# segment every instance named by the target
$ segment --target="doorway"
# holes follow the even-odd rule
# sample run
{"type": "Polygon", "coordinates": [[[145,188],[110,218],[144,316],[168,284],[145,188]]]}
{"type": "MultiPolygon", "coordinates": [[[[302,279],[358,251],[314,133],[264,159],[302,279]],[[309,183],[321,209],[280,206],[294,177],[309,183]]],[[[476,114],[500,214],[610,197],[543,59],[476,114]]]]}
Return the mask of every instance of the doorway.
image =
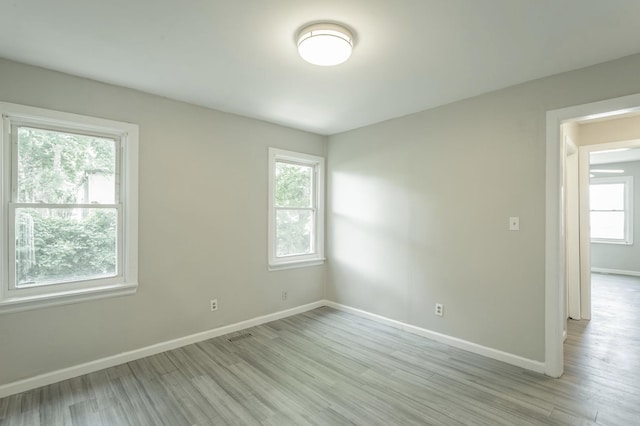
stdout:
{"type": "MultiPolygon", "coordinates": [[[[567,275],[566,228],[567,212],[565,202],[566,190],[567,150],[561,129],[562,125],[568,123],[595,123],[599,120],[616,119],[638,114],[640,110],[640,94],[550,111],[547,113],[546,196],[545,297],[545,374],[554,377],[560,377],[564,370],[564,358],[563,345],[569,308],[566,284],[568,280],[567,275]]],[[[583,309],[582,299],[590,301],[590,277],[590,261],[583,261],[590,252],[589,244],[590,238],[587,226],[589,219],[583,220],[587,196],[580,198],[580,274],[580,316],[587,319],[590,315],[590,307],[583,309]]],[[[580,187],[588,188],[589,181],[588,156],[595,144],[579,148],[579,161],[580,187]]],[[[628,142],[615,142],[611,145],[620,144],[628,144],[628,142]]],[[[636,144],[640,146],[639,138],[636,144]]]]}
{"type": "Polygon", "coordinates": [[[640,138],[640,115],[631,115],[627,117],[597,121],[569,122],[562,125],[565,148],[564,205],[564,238],[565,318],[577,320],[590,319],[592,310],[591,277],[592,272],[625,275],[640,276],[640,245],[632,243],[640,240],[640,233],[635,239],[634,234],[640,230],[634,223],[640,224],[640,186],[634,186],[634,181],[640,185],[640,141],[636,139],[614,142],[600,143],[616,133],[640,138]]]}
{"type": "MultiPolygon", "coordinates": [[[[571,208],[565,208],[565,269],[567,296],[567,312],[564,368],[573,375],[581,375],[591,368],[607,372],[607,376],[620,374],[620,365],[625,365],[626,371],[622,376],[640,381],[640,369],[627,367],[640,365],[640,361],[629,354],[639,352],[638,337],[640,333],[640,318],[636,314],[640,308],[640,244],[640,186],[635,186],[634,182],[640,183],[640,151],[638,140],[601,144],[594,144],[579,147],[583,163],[579,165],[581,178],[579,196],[582,205],[579,218],[572,214],[571,208]],[[572,244],[571,224],[579,219],[581,254],[578,267],[585,271],[576,288],[572,288],[570,248],[572,244]]],[[[640,137],[640,116],[632,116],[599,122],[584,123],[576,134],[581,142],[590,143],[602,141],[592,137],[595,133],[603,140],[615,133],[615,128],[627,126],[640,137]]],[[[565,206],[572,205],[572,189],[568,178],[565,184],[565,206]]],[[[572,174],[572,157],[567,154],[565,170],[568,177],[572,174]]]]}

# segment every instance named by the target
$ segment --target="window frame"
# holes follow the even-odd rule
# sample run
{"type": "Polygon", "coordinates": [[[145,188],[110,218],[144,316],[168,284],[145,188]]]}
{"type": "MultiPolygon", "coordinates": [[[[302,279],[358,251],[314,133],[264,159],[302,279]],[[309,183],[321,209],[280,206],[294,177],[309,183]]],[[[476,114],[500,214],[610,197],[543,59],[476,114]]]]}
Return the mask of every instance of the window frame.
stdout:
{"type": "Polygon", "coordinates": [[[268,200],[268,267],[270,271],[293,268],[321,265],[325,262],[324,247],[324,199],[325,161],[324,157],[273,148],[269,148],[268,155],[269,159],[268,200]],[[275,201],[275,180],[276,166],[278,162],[311,166],[313,171],[312,215],[314,222],[312,240],[312,253],[277,257],[276,218],[277,207],[275,201]]]}
{"type": "Polygon", "coordinates": [[[0,102],[0,110],[2,117],[0,124],[0,195],[2,207],[0,214],[0,285],[0,313],[6,313],[136,293],[138,285],[138,126],[133,124],[15,104],[0,102]],[[15,246],[10,248],[10,241],[15,241],[15,226],[16,210],[26,205],[41,208],[60,205],[53,203],[38,204],[17,202],[14,197],[17,180],[17,155],[13,145],[17,140],[16,132],[18,125],[56,131],[103,137],[116,140],[116,198],[113,205],[102,204],[98,207],[93,204],[65,204],[63,208],[115,208],[117,212],[117,268],[115,276],[100,278],[30,286],[15,286],[15,246]]]}
{"type": "MultiPolygon", "coordinates": [[[[633,245],[633,176],[617,176],[613,177],[598,177],[590,179],[589,186],[595,185],[618,184],[623,184],[624,188],[624,210],[621,211],[624,213],[624,238],[620,239],[608,238],[594,238],[590,236],[590,242],[594,243],[608,244],[633,245]]],[[[590,217],[592,212],[617,212],[621,210],[594,210],[589,206],[590,217]]]]}

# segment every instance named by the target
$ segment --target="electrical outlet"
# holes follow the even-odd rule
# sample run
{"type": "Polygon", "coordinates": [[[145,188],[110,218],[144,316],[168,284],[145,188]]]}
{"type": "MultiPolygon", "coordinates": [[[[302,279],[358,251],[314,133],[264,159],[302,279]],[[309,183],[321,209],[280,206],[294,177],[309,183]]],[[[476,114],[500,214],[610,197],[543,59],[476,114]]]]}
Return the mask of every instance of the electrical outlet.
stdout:
{"type": "Polygon", "coordinates": [[[212,311],[216,311],[218,308],[218,303],[217,299],[211,299],[210,302],[210,310],[212,311]]]}
{"type": "Polygon", "coordinates": [[[444,312],[444,308],[443,304],[440,303],[436,303],[435,308],[435,315],[439,316],[443,316],[444,312]]]}
{"type": "Polygon", "coordinates": [[[286,301],[288,298],[288,292],[286,291],[282,291],[281,297],[282,301],[286,301]]]}

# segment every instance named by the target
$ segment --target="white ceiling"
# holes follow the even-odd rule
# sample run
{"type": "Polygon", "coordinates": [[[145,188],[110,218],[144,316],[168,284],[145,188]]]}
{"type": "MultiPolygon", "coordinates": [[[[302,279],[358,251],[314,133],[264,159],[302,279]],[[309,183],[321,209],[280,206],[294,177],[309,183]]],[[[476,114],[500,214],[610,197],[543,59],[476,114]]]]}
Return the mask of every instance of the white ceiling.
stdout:
{"type": "Polygon", "coordinates": [[[640,51],[640,0],[629,0],[191,0],[0,0],[0,57],[149,92],[184,101],[323,134],[332,134],[440,105],[518,83],[626,56],[640,51]],[[357,42],[351,59],[338,67],[314,67],[298,57],[294,39],[299,28],[310,22],[321,20],[340,22],[354,30],[357,42]]]}

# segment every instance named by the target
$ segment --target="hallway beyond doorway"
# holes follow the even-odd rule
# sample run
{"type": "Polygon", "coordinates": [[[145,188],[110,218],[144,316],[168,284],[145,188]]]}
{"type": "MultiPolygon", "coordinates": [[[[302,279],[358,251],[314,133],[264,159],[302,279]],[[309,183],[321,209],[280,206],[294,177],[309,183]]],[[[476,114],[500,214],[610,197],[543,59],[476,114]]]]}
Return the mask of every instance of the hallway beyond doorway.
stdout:
{"type": "Polygon", "coordinates": [[[640,355],[640,277],[593,273],[592,278],[592,319],[579,321],[569,320],[567,328],[568,336],[564,346],[565,353],[564,378],[583,382],[584,388],[590,388],[606,400],[607,418],[629,419],[633,415],[640,417],[640,355]]]}

